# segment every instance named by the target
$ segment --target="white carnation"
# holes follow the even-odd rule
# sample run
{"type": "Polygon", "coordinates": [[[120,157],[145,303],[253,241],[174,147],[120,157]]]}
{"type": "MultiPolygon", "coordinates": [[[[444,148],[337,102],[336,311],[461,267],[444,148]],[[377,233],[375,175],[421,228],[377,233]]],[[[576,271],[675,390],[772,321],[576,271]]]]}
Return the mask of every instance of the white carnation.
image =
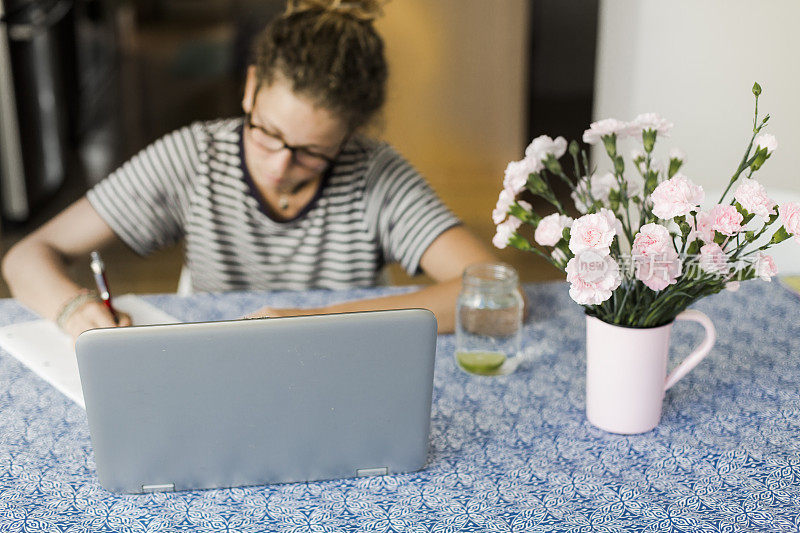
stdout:
{"type": "Polygon", "coordinates": [[[619,139],[627,135],[628,127],[627,123],[611,118],[598,121],[590,124],[590,128],[584,131],[583,136],[583,141],[588,144],[593,145],[602,141],[602,137],[615,134],[619,139]]]}
{"type": "Polygon", "coordinates": [[[777,140],[774,135],[768,134],[760,134],[755,138],[754,143],[756,147],[761,149],[766,148],[769,156],[778,146],[777,140]]]}

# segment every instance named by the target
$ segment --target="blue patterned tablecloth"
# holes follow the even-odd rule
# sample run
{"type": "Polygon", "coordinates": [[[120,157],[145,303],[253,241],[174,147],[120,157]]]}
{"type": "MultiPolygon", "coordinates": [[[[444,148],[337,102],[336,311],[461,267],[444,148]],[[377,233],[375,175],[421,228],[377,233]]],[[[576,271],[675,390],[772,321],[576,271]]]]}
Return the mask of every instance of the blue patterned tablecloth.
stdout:
{"type": "MultiPolygon", "coordinates": [[[[157,531],[325,532],[344,531],[418,532],[483,531],[800,531],[800,297],[777,284],[751,281],[735,293],[723,292],[696,305],[714,319],[720,337],[710,356],[667,393],[662,424],[652,432],[636,436],[617,436],[592,427],[584,418],[584,319],[581,308],[570,300],[564,283],[526,286],[533,309],[523,337],[532,359],[510,377],[472,377],[458,370],[453,361],[453,336],[441,336],[438,340],[429,460],[426,469],[416,473],[346,480],[133,496],[110,494],[97,483],[85,412],[5,353],[0,351],[0,532],[157,531]]],[[[146,296],[147,301],[184,320],[232,319],[268,303],[275,306],[308,306],[405,290],[386,288],[343,292],[205,294],[182,299],[172,295],[146,296]]],[[[701,327],[681,322],[673,331],[672,354],[686,354],[702,337],[701,327]]],[[[0,300],[0,325],[31,319],[35,316],[12,300],[0,300]]]]}

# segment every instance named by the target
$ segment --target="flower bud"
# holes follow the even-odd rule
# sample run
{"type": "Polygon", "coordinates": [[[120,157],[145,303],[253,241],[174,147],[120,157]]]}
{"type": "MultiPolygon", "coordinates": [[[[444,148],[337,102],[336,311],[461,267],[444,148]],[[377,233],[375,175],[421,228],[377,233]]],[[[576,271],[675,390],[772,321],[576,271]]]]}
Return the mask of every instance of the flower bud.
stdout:
{"type": "Polygon", "coordinates": [[[766,148],[757,149],[755,157],[750,167],[752,171],[756,171],[760,169],[764,162],[769,158],[768,149],[766,148]]]}
{"type": "Polygon", "coordinates": [[[614,160],[615,172],[619,175],[623,174],[625,166],[624,165],[624,161],[622,157],[618,156],[614,158],[614,160]]]}
{"type": "Polygon", "coordinates": [[[570,154],[574,157],[577,157],[579,154],[580,148],[577,142],[573,140],[569,145],[568,149],[570,154]]]}
{"type": "Polygon", "coordinates": [[[560,162],[556,159],[554,155],[548,154],[544,162],[547,170],[554,174],[559,174],[562,172],[562,168],[560,162]]]}
{"type": "Polygon", "coordinates": [[[648,129],[642,131],[643,142],[644,148],[647,153],[651,153],[654,147],[655,142],[657,134],[656,130],[648,129]]]}
{"type": "Polygon", "coordinates": [[[517,249],[524,251],[528,251],[533,248],[531,244],[523,237],[516,233],[515,233],[508,239],[508,244],[517,249]]]}
{"type": "Polygon", "coordinates": [[[548,191],[548,186],[542,178],[537,172],[530,174],[527,182],[527,186],[530,191],[534,194],[540,194],[544,193],[548,191]]]}
{"type": "Polygon", "coordinates": [[[609,156],[613,159],[615,158],[617,153],[616,150],[616,134],[611,134],[609,135],[604,135],[602,138],[604,145],[609,156]]]}
{"type": "Polygon", "coordinates": [[[609,193],[609,207],[611,211],[616,212],[620,205],[621,200],[620,191],[616,190],[611,190],[609,193]]]}
{"type": "Polygon", "coordinates": [[[537,223],[540,218],[535,212],[529,211],[522,205],[521,206],[519,202],[515,202],[509,209],[508,213],[516,217],[526,223],[537,223]]]}
{"type": "Polygon", "coordinates": [[[761,95],[762,90],[761,86],[756,82],[755,82],[752,89],[752,93],[757,97],[761,95]]]}
{"type": "Polygon", "coordinates": [[[682,159],[674,158],[670,158],[668,172],[668,178],[672,178],[678,171],[681,167],[683,163],[682,159]]]}
{"type": "Polygon", "coordinates": [[[644,192],[645,196],[649,196],[658,185],[658,176],[656,172],[651,171],[647,175],[645,183],[645,190],[644,192]]]}

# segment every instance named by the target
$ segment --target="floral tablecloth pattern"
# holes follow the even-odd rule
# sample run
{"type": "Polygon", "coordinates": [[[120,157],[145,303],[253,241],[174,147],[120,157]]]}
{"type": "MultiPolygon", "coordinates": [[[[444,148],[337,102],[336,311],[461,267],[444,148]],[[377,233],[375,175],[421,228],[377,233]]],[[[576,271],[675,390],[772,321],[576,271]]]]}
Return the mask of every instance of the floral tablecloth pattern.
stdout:
{"type": "MultiPolygon", "coordinates": [[[[0,352],[0,532],[157,531],[317,532],[594,531],[681,531],[704,532],[757,531],[800,531],[800,296],[776,283],[748,282],[737,292],[722,292],[694,306],[712,316],[720,337],[710,356],[667,393],[662,424],[652,432],[636,436],[611,435],[591,426],[584,417],[584,317],[563,283],[526,285],[532,311],[523,336],[528,359],[515,374],[503,377],[472,377],[457,369],[453,360],[453,336],[441,336],[438,340],[429,460],[425,469],[415,473],[356,479],[123,497],[103,490],[96,481],[91,443],[84,411],[4,352],[0,352]]],[[[186,321],[235,318],[263,306],[312,306],[340,300],[402,291],[408,288],[383,288],[342,292],[201,294],[184,299],[169,294],[144,297],[151,303],[186,321]]],[[[702,338],[701,329],[681,322],[673,331],[672,364],[702,338]]],[[[0,326],[35,317],[12,300],[0,300],[0,326]]]]}

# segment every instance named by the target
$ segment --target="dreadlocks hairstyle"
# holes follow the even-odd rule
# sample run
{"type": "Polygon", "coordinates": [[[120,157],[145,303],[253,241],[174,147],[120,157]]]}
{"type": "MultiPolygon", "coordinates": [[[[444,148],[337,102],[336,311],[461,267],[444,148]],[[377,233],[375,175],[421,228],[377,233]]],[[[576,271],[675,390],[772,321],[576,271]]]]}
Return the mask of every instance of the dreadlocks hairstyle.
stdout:
{"type": "Polygon", "coordinates": [[[269,24],[258,40],[254,52],[257,79],[259,85],[269,85],[279,77],[287,80],[294,91],[310,98],[319,105],[338,115],[352,131],[368,123],[384,104],[388,71],[384,54],[384,45],[372,22],[382,14],[382,7],[386,0],[288,0],[286,12],[269,24]]]}

